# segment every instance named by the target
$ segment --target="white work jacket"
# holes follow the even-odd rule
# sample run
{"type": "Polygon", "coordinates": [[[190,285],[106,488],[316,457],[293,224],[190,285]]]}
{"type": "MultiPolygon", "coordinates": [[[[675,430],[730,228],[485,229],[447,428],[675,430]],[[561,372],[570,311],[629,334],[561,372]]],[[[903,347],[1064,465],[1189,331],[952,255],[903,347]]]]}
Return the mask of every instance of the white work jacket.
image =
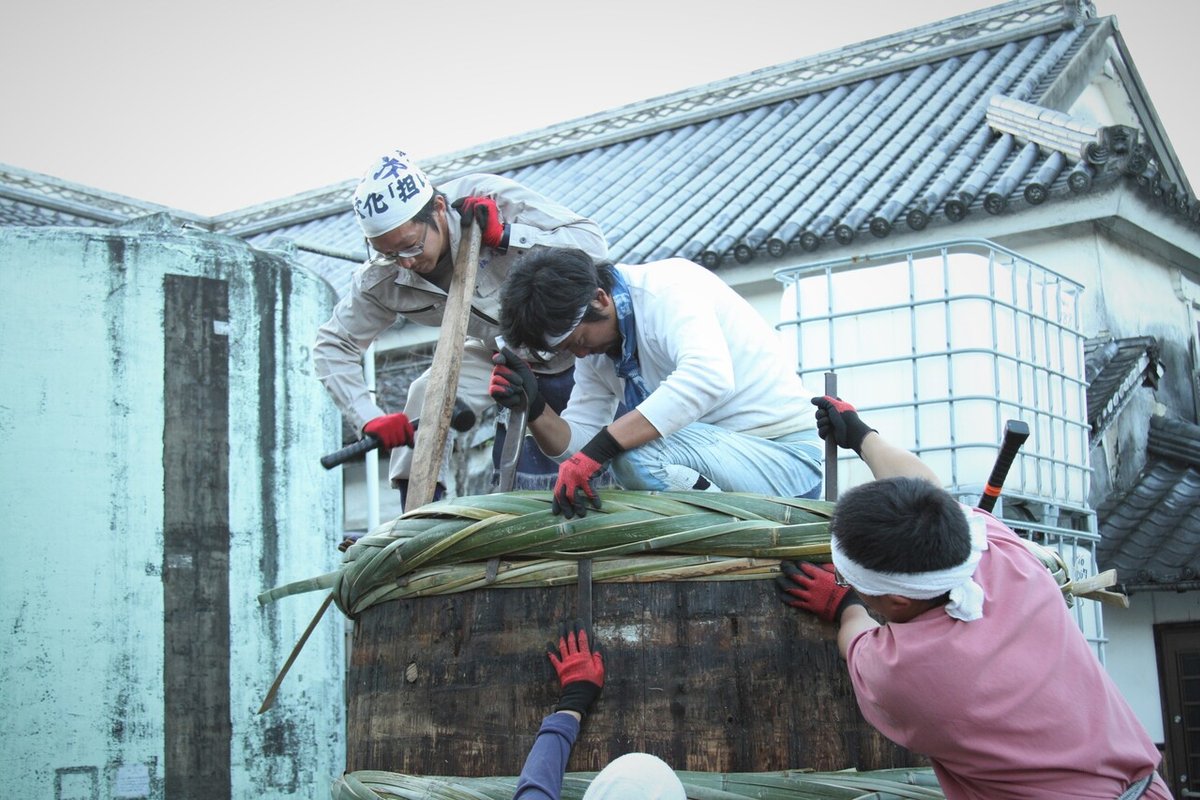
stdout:
{"type": "MultiPolygon", "coordinates": [[[[375,339],[402,318],[415,323],[439,327],[448,297],[445,291],[415,273],[397,266],[375,267],[365,264],[356,271],[351,290],[336,306],[330,319],[319,329],[313,353],[315,372],[345,417],[359,430],[367,421],[385,413],[368,393],[362,369],[363,354],[375,339]]],[[[490,174],[472,174],[437,187],[446,195],[450,258],[456,259],[461,238],[461,215],[449,205],[463,196],[486,196],[495,200],[502,220],[510,226],[508,249],[503,253],[485,247],[480,257],[468,328],[468,341],[475,338],[491,349],[499,333],[500,290],[513,263],[530,249],[540,246],[576,247],[601,260],[607,258],[607,244],[598,225],[510,179],[490,174]]],[[[466,386],[460,381],[459,394],[477,413],[491,404],[486,384],[466,386]]],[[[570,354],[563,363],[546,368],[551,371],[570,367],[570,354]]]]}

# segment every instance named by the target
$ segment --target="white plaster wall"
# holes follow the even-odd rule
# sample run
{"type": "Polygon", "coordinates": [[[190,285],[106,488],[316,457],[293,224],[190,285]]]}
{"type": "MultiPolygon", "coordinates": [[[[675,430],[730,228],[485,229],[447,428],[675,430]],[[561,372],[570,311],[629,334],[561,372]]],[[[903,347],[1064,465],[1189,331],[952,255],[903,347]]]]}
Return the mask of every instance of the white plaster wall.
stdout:
{"type": "Polygon", "coordinates": [[[1188,341],[1192,334],[1185,304],[1178,298],[1176,268],[1146,248],[1106,234],[1091,225],[1077,225],[1048,234],[1035,234],[1005,239],[1004,245],[1083,285],[1081,318],[1084,334],[1092,337],[1106,330],[1116,337],[1152,335],[1168,339],[1188,341]]]}
{"type": "Polygon", "coordinates": [[[0,278],[3,282],[0,423],[5,556],[0,562],[0,640],[4,725],[0,727],[0,775],[37,797],[61,797],[113,798],[118,780],[144,770],[148,798],[163,798],[163,679],[163,276],[170,273],[229,280],[230,326],[231,701],[234,799],[319,797],[344,764],[344,645],[341,622],[333,613],[313,635],[285,683],[272,712],[255,714],[270,684],[321,598],[291,598],[265,610],[256,603],[267,559],[281,583],[335,568],[341,498],[336,476],[319,469],[318,456],[336,447],[337,415],[308,369],[307,345],[333,304],[328,288],[317,277],[277,262],[267,277],[246,244],[223,237],[160,231],[0,228],[0,278]],[[264,340],[276,350],[265,363],[258,349],[262,289],[291,284],[286,314],[265,314],[277,328],[264,340]],[[262,410],[275,408],[274,454],[260,453],[262,410]],[[274,364],[276,397],[259,400],[259,364],[274,364]]]}
{"type": "Polygon", "coordinates": [[[1129,609],[1106,608],[1104,616],[1105,631],[1109,641],[1106,664],[1107,669],[1154,740],[1161,745],[1164,740],[1164,724],[1162,706],[1162,688],[1159,677],[1153,627],[1158,624],[1200,621],[1200,593],[1148,592],[1132,595],[1129,609]]]}

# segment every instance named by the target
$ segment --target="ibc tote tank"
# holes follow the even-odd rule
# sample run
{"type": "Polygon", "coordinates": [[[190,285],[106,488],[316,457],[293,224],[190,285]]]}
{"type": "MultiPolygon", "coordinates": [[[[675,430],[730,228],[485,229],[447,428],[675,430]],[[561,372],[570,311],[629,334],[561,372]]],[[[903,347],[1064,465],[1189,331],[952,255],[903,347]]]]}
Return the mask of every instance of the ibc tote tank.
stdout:
{"type": "MultiPolygon", "coordinates": [[[[976,497],[987,479],[1008,419],[1025,420],[1032,433],[1013,465],[1004,489],[1007,496],[1018,495],[1088,514],[1087,495],[1090,477],[1080,298],[1083,287],[1048,268],[988,241],[963,241],[911,252],[898,251],[779,270],[776,277],[786,285],[782,327],[794,335],[799,374],[808,387],[820,390],[826,370],[837,372],[838,390],[895,443],[918,452],[947,485],[976,497]]],[[[870,479],[870,473],[858,458],[839,459],[839,485],[844,489],[870,479]]]]}
{"type": "Polygon", "coordinates": [[[318,456],[337,446],[337,415],[311,371],[308,347],[334,298],[320,278],[234,238],[188,231],[158,214],[121,228],[0,228],[3,399],[0,409],[3,505],[7,540],[0,577],[5,724],[0,729],[0,775],[34,797],[111,798],[312,798],[344,765],[343,637],[340,625],[320,625],[296,662],[271,712],[256,714],[272,678],[314,613],[317,601],[260,609],[255,595],[285,579],[334,568],[341,499],[335,474],[319,469],[318,456]]]}

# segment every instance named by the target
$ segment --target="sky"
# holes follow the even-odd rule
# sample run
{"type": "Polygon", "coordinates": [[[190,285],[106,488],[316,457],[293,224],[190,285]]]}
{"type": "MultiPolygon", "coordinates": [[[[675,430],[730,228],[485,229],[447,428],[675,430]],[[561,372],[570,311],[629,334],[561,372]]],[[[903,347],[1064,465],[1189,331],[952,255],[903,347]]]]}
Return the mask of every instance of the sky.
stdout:
{"type": "MultiPolygon", "coordinates": [[[[201,215],[216,215],[358,177],[376,155],[396,147],[426,159],[995,5],[989,0],[616,0],[586,4],[551,0],[324,0],[219,0],[187,4],[163,0],[67,0],[63,3],[8,2],[0,10],[0,28],[7,33],[0,54],[0,162],[201,215]]],[[[1200,114],[1195,99],[1193,52],[1200,43],[1200,3],[1196,0],[1094,0],[1100,16],[1116,15],[1143,81],[1194,190],[1200,185],[1200,114]]]]}

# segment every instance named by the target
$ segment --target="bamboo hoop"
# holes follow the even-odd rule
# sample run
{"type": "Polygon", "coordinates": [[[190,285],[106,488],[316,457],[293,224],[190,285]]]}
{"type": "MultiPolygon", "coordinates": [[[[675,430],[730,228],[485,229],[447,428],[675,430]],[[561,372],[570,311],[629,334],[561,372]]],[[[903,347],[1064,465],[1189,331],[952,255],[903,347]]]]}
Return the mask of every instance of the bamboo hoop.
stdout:
{"type": "MultiPolygon", "coordinates": [[[[884,797],[899,800],[945,800],[931,767],[869,771],[812,772],[801,770],[755,773],[712,773],[676,770],[689,798],[696,800],[877,800],[884,797]]],[[[412,798],[436,798],[440,800],[509,800],[515,790],[517,776],[464,778],[446,776],[417,776],[379,771],[364,770],[345,774],[332,784],[332,800],[408,800],[412,798]]],[[[597,772],[578,772],[564,775],[561,800],[580,800],[597,772]]]]}
{"type": "MultiPolygon", "coordinates": [[[[568,521],[551,513],[549,492],[523,491],[456,498],[425,505],[384,524],[346,549],[340,570],[269,589],[258,597],[262,604],[309,591],[328,590],[340,610],[352,619],[375,604],[395,600],[493,588],[532,588],[575,584],[579,559],[594,559],[593,581],[601,583],[668,581],[773,579],[780,559],[803,559],[825,563],[830,559],[828,527],[835,503],[739,493],[609,491],[601,491],[602,509],[568,521]],[[501,559],[493,580],[487,574],[487,562],[501,559]]],[[[1112,571],[1075,582],[1057,551],[1023,540],[1052,574],[1070,604],[1076,596],[1120,604],[1124,596],[1105,590],[1117,581],[1112,571]]]]}

